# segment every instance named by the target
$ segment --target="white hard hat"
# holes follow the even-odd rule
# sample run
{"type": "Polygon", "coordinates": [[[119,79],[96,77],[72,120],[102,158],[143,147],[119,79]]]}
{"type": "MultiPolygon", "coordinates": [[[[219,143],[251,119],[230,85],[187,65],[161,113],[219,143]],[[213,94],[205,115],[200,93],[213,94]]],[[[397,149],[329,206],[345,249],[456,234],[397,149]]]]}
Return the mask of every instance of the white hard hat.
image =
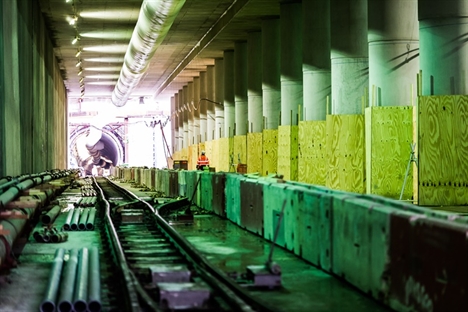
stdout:
{"type": "Polygon", "coordinates": [[[204,155],[205,155],[205,151],[201,151],[201,154],[204,155]]]}

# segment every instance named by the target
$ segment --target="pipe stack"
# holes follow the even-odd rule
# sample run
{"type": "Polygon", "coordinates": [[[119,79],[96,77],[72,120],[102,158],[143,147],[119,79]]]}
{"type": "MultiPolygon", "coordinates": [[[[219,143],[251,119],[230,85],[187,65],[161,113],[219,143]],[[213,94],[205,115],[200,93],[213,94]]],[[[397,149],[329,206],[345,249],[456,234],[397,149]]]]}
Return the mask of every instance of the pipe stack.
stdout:
{"type": "Polygon", "coordinates": [[[74,208],[76,209],[71,209],[68,213],[67,217],[63,226],[63,229],[67,231],[88,230],[94,230],[94,225],[96,214],[96,208],[74,208]]]}
{"type": "Polygon", "coordinates": [[[37,242],[42,243],[58,243],[67,241],[68,237],[68,233],[61,231],[59,231],[55,228],[51,228],[45,227],[40,231],[34,231],[33,236],[37,242]]]}
{"type": "Polygon", "coordinates": [[[100,271],[99,264],[99,252],[97,247],[90,248],[74,249],[69,252],[68,260],[64,263],[65,250],[61,249],[56,250],[54,261],[47,288],[46,293],[40,307],[40,312],[59,311],[71,311],[82,312],[87,311],[98,312],[102,310],[101,297],[100,271]]]}

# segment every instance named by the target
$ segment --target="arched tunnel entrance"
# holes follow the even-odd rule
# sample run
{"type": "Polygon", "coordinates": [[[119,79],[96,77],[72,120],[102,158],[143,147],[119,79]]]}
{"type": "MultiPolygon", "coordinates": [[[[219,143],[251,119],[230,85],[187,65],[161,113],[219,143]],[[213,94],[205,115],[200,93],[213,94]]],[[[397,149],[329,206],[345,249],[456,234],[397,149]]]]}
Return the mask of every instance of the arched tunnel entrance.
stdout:
{"type": "Polygon", "coordinates": [[[125,159],[124,129],[119,125],[113,126],[108,124],[102,128],[98,128],[87,124],[79,124],[77,125],[71,125],[70,134],[70,167],[80,168],[87,175],[105,175],[114,167],[123,163],[125,159]]]}

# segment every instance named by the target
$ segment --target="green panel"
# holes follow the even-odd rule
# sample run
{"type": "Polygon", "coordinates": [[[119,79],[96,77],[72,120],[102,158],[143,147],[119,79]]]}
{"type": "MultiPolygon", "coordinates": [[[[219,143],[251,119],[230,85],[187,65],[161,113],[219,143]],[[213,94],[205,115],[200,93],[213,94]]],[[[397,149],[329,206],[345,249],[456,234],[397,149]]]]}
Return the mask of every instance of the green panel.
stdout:
{"type": "MultiPolygon", "coordinates": [[[[4,49],[4,42],[3,38],[4,38],[3,22],[0,22],[0,74],[0,91],[0,116],[5,116],[5,100],[4,91],[5,87],[4,78],[4,60],[5,56],[4,49]]],[[[5,124],[3,120],[4,119],[0,119],[0,153],[4,156],[6,147],[5,144],[5,134],[6,136],[5,128],[5,124]]],[[[6,176],[5,160],[4,157],[0,157],[0,177],[6,176]]],[[[0,1],[0,15],[3,21],[3,1],[0,1]]]]}
{"type": "Polygon", "coordinates": [[[196,194],[194,200],[197,206],[200,207],[201,207],[202,192],[201,185],[201,176],[203,172],[201,171],[195,171],[195,180],[196,194]]]}
{"type": "Polygon", "coordinates": [[[240,202],[241,198],[240,185],[241,180],[245,179],[243,175],[237,174],[226,174],[226,185],[225,189],[226,195],[226,217],[230,220],[236,224],[240,225],[240,202]]]}
{"type": "Polygon", "coordinates": [[[191,171],[186,171],[185,179],[186,179],[187,194],[186,195],[189,200],[193,200],[193,204],[196,204],[197,198],[196,189],[197,177],[197,171],[195,171],[189,170],[191,171]]]}
{"type": "Polygon", "coordinates": [[[332,269],[335,274],[342,277],[363,291],[377,298],[379,293],[386,293],[388,285],[383,283],[388,265],[390,240],[390,216],[393,208],[388,208],[370,201],[351,197],[344,195],[334,195],[333,206],[333,224],[332,235],[333,239],[332,262],[332,269]]]}
{"type": "MultiPolygon", "coordinates": [[[[268,240],[273,241],[275,236],[276,229],[278,228],[278,233],[276,239],[276,244],[283,247],[286,247],[286,241],[285,237],[286,233],[285,229],[286,219],[284,215],[281,219],[282,204],[287,198],[284,191],[287,187],[287,185],[283,183],[273,183],[264,185],[264,237],[268,240]]],[[[286,202],[285,213],[286,216],[290,208],[286,202]]]]}
{"type": "Polygon", "coordinates": [[[301,257],[307,260],[326,271],[331,272],[331,266],[332,239],[331,232],[331,220],[332,196],[325,194],[322,192],[311,190],[304,190],[303,195],[303,202],[299,208],[300,222],[297,228],[298,237],[297,241],[300,246],[301,253],[301,257]]]}
{"type": "Polygon", "coordinates": [[[201,173],[201,182],[200,180],[201,186],[201,207],[207,210],[212,211],[213,211],[212,205],[213,199],[213,191],[212,182],[213,174],[208,172],[203,172],[205,173],[201,173]]]}
{"type": "Polygon", "coordinates": [[[186,177],[186,170],[180,170],[182,171],[178,171],[178,177],[179,191],[179,195],[184,197],[187,196],[187,192],[186,177]]]}

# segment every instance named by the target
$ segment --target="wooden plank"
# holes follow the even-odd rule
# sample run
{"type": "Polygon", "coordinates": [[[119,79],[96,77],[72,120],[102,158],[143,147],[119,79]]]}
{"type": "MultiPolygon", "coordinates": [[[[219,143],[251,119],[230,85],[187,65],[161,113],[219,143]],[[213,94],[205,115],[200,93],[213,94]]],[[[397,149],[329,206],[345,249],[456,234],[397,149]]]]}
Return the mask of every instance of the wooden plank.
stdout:
{"type": "Polygon", "coordinates": [[[364,115],[327,115],[327,139],[328,173],[326,186],[333,189],[359,193],[365,193],[365,164],[364,159],[365,155],[364,120],[364,115]]]}
{"type": "Polygon", "coordinates": [[[468,115],[468,96],[425,96],[419,98],[419,131],[418,140],[419,152],[418,156],[419,160],[418,200],[420,205],[468,205],[468,195],[466,191],[468,184],[468,170],[466,166],[468,149],[468,131],[466,119],[468,115]]]}
{"type": "Polygon", "coordinates": [[[212,153],[211,162],[212,162],[211,166],[215,168],[216,172],[219,172],[219,139],[217,139],[212,141],[212,153]]]}
{"type": "Polygon", "coordinates": [[[277,143],[278,129],[264,129],[263,132],[263,142],[262,147],[263,151],[262,168],[262,175],[267,176],[265,175],[273,174],[277,172],[277,155],[278,147],[277,143]]]}
{"type": "Polygon", "coordinates": [[[210,167],[214,167],[213,158],[214,157],[213,150],[213,141],[205,141],[204,146],[205,144],[204,149],[208,158],[209,158],[210,163],[210,167]]]}
{"type": "Polygon", "coordinates": [[[298,138],[298,181],[311,184],[322,185],[326,185],[327,165],[326,134],[326,121],[302,121],[299,123],[298,138]]]}
{"type": "MultiPolygon", "coordinates": [[[[397,106],[393,107],[370,107],[366,109],[366,185],[366,191],[370,194],[376,194],[395,199],[399,199],[406,172],[408,162],[411,155],[412,133],[413,129],[412,112],[412,106],[397,106]]],[[[412,199],[413,195],[413,178],[412,171],[410,171],[407,178],[403,199],[412,199]]]]}
{"type": "Polygon", "coordinates": [[[219,148],[218,152],[219,158],[218,162],[219,170],[216,171],[230,172],[229,171],[229,165],[230,155],[229,150],[230,152],[229,145],[229,138],[220,138],[219,141],[219,148]]]}
{"type": "Polygon", "coordinates": [[[236,164],[240,163],[242,164],[246,164],[247,162],[247,136],[245,135],[242,135],[238,136],[234,136],[233,141],[233,147],[234,163],[236,164]]]}
{"type": "Polygon", "coordinates": [[[260,132],[256,133],[247,133],[247,173],[253,173],[258,172],[260,175],[262,172],[262,168],[263,150],[262,152],[263,144],[263,134],[260,132]]]}
{"type": "Polygon", "coordinates": [[[298,165],[298,126],[279,126],[278,131],[278,150],[282,152],[278,154],[278,173],[284,175],[284,179],[297,181],[298,171],[297,173],[298,165]]]}

